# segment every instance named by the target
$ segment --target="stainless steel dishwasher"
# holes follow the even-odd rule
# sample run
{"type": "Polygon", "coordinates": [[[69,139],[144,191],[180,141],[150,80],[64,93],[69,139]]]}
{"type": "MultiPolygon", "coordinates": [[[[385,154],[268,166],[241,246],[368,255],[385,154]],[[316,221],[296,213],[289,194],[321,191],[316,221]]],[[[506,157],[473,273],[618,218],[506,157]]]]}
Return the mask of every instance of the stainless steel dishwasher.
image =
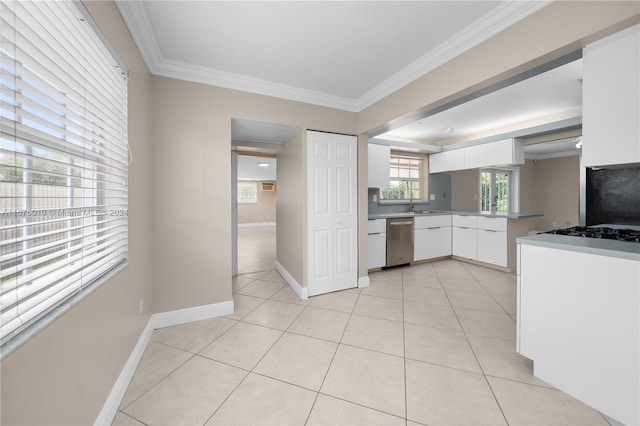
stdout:
{"type": "Polygon", "coordinates": [[[386,267],[408,264],[413,261],[414,245],[414,218],[387,218],[387,225],[386,267]]]}

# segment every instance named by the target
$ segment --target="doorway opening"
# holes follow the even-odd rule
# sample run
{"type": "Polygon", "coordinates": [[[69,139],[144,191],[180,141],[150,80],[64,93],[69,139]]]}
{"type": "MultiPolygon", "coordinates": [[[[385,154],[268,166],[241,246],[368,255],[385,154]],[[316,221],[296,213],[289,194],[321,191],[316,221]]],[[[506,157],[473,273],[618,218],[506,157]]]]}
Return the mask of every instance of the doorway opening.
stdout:
{"type": "Polygon", "coordinates": [[[273,154],[237,152],[237,207],[238,263],[237,275],[273,270],[276,262],[276,210],[277,188],[277,155],[273,154]]]}
{"type": "Polygon", "coordinates": [[[231,181],[232,203],[232,272],[233,276],[274,270],[276,263],[276,235],[277,177],[277,157],[284,145],[299,129],[291,126],[231,118],[231,163],[232,177],[231,181]]]}

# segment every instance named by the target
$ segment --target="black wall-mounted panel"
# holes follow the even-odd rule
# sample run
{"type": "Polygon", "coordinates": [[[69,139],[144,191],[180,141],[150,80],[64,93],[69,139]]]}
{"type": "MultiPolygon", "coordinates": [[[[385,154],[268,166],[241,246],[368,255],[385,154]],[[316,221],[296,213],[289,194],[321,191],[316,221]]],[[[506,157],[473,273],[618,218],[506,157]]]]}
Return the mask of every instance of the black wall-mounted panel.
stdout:
{"type": "Polygon", "coordinates": [[[636,225],[640,227],[640,166],[635,168],[594,170],[588,168],[586,175],[586,226],[605,224],[636,225]]]}

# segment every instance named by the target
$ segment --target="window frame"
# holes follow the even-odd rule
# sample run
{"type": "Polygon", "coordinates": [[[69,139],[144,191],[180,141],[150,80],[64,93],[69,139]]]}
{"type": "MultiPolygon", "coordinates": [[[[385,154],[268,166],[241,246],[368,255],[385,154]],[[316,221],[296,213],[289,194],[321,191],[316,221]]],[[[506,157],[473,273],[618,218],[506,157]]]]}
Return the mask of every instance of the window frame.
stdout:
{"type": "Polygon", "coordinates": [[[519,211],[519,175],[520,169],[517,167],[503,167],[499,168],[482,168],[478,170],[478,211],[491,214],[502,213],[510,213],[519,211]],[[483,207],[483,184],[482,179],[483,173],[490,173],[492,177],[490,185],[490,199],[493,199],[493,191],[495,191],[495,177],[497,173],[506,173],[509,175],[508,190],[508,197],[507,210],[505,211],[499,210],[492,204],[489,210],[485,210],[483,207]]]}
{"type": "Polygon", "coordinates": [[[409,192],[409,195],[413,195],[417,191],[420,196],[416,198],[386,198],[384,193],[390,191],[390,188],[379,188],[378,192],[379,198],[379,204],[405,204],[413,202],[424,202],[426,199],[428,176],[426,157],[403,152],[392,152],[390,156],[389,177],[389,181],[403,181],[412,183],[417,182],[419,188],[409,189],[400,189],[397,191],[409,192]],[[400,177],[391,176],[393,168],[398,169],[398,176],[400,167],[393,165],[393,157],[400,159],[415,161],[419,161],[418,168],[418,177],[400,177]]]}
{"type": "Polygon", "coordinates": [[[259,190],[258,185],[259,181],[238,181],[237,186],[237,204],[247,205],[258,204],[258,194],[259,190]],[[254,195],[255,201],[243,201],[243,197],[241,195],[241,185],[252,185],[254,189],[253,193],[256,195],[254,195]]]}
{"type": "Polygon", "coordinates": [[[8,37],[0,46],[3,50],[1,82],[3,89],[1,120],[0,169],[0,231],[2,235],[2,279],[0,283],[2,322],[0,357],[5,356],[128,265],[128,169],[130,162],[128,135],[128,73],[80,1],[23,5],[16,1],[6,1],[0,7],[1,17],[11,23],[4,34],[8,37]],[[47,69],[47,61],[54,61],[60,72],[47,69]],[[30,28],[36,21],[44,34],[30,28]],[[33,34],[21,32],[26,26],[33,34]]]}

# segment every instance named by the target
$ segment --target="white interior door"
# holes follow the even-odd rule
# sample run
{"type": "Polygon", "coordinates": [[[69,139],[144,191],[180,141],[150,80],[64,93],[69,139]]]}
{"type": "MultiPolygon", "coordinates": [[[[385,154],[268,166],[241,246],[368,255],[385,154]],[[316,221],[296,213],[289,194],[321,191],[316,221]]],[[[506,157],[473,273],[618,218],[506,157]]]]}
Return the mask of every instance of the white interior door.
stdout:
{"type": "Polygon", "coordinates": [[[307,244],[307,283],[310,296],[356,287],[357,283],[357,138],[353,136],[307,131],[307,170],[308,184],[307,199],[308,203],[307,224],[308,233],[307,244]]]}

